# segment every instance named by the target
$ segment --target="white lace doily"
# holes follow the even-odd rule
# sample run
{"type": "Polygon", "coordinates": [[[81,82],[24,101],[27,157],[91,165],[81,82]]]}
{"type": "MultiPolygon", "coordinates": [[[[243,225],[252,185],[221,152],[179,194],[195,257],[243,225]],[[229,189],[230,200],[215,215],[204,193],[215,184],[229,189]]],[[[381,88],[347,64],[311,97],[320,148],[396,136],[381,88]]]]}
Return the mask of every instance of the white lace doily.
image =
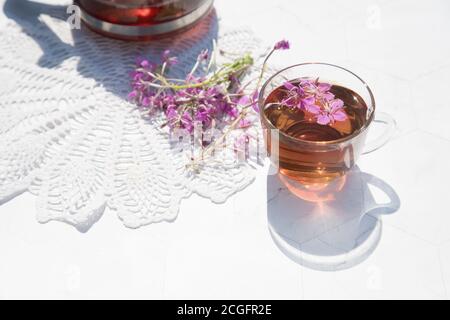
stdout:
{"type": "Polygon", "coordinates": [[[262,51],[260,42],[250,31],[225,29],[213,14],[188,33],[167,40],[148,43],[134,43],[111,40],[92,33],[83,26],[82,30],[70,30],[66,22],[65,7],[49,6],[33,6],[25,19],[22,13],[6,12],[10,20],[0,34],[0,140],[0,205],[28,190],[37,196],[37,218],[42,223],[54,220],[69,223],[84,232],[100,219],[107,206],[115,210],[126,227],[136,228],[152,223],[176,219],[182,199],[196,193],[215,202],[224,202],[231,195],[249,185],[254,180],[254,172],[248,165],[232,163],[204,168],[196,175],[188,174],[185,157],[173,153],[166,131],[153,121],[147,118],[125,98],[129,90],[129,73],[137,56],[159,57],[162,50],[170,48],[182,61],[175,71],[183,74],[203,48],[211,48],[213,39],[217,39],[220,48],[235,52],[250,52],[259,57],[262,51]]]}

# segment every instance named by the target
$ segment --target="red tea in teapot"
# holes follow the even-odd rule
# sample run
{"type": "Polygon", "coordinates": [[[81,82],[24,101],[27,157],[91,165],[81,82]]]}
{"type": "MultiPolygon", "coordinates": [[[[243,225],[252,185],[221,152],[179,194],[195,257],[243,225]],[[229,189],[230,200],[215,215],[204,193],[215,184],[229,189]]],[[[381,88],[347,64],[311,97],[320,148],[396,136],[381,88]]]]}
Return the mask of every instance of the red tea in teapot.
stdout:
{"type": "Polygon", "coordinates": [[[213,5],[213,0],[75,0],[75,3],[81,8],[83,20],[87,26],[97,32],[111,37],[128,40],[147,40],[157,38],[178,32],[189,28],[203,17],[208,14],[213,5]]]}

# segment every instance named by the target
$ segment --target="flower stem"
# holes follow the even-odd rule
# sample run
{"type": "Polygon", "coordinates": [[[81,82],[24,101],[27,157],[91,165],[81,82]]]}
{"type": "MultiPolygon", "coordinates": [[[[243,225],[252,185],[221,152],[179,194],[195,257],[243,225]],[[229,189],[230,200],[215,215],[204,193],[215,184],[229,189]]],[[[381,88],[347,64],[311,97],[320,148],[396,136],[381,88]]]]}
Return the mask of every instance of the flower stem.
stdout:
{"type": "MultiPolygon", "coordinates": [[[[229,80],[230,75],[234,74],[238,74],[246,70],[253,65],[254,61],[252,57],[248,54],[243,57],[230,64],[226,64],[219,72],[214,74],[208,79],[204,81],[198,83],[176,84],[172,83],[168,83],[164,77],[160,75],[155,75],[151,74],[153,77],[163,83],[163,85],[150,85],[157,88],[165,87],[166,89],[179,90],[194,88],[200,88],[219,84],[225,82],[229,80]]],[[[144,83],[148,84],[154,82],[143,81],[144,83]]],[[[196,67],[192,70],[195,72],[196,67]]]]}
{"type": "Polygon", "coordinates": [[[210,145],[205,149],[202,152],[200,159],[193,159],[192,164],[192,165],[196,165],[207,156],[217,148],[225,139],[230,133],[234,131],[241,121],[242,120],[246,117],[248,112],[247,110],[253,106],[253,103],[242,107],[242,109],[239,115],[238,116],[230,125],[224,132],[214,143],[210,145]]]}
{"type": "Polygon", "coordinates": [[[257,84],[256,89],[260,88],[263,78],[267,68],[267,64],[270,58],[276,50],[277,49],[272,49],[268,55],[266,57],[264,61],[262,66],[261,71],[257,84]]]}

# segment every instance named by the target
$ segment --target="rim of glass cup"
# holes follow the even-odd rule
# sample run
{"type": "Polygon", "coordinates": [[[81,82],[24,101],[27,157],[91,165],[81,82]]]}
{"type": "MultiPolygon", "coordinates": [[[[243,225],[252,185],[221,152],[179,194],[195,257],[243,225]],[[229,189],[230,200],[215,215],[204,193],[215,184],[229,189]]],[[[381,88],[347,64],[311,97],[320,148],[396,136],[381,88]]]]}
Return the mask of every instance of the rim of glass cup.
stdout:
{"type": "Polygon", "coordinates": [[[312,65],[318,65],[327,66],[339,69],[346,72],[350,74],[360,81],[364,85],[368,92],[371,100],[370,102],[372,106],[371,113],[367,122],[360,129],[356,131],[352,134],[346,137],[334,140],[326,141],[311,141],[295,138],[280,131],[280,135],[294,142],[309,145],[331,145],[349,141],[356,137],[368,129],[374,118],[376,106],[374,96],[372,91],[368,85],[363,79],[353,72],[343,67],[336,65],[328,63],[316,62],[309,62],[307,63],[303,63],[292,65],[281,70],[276,73],[269,78],[264,84],[261,89],[258,100],[258,104],[261,118],[262,116],[269,125],[271,130],[272,129],[278,130],[277,129],[266,116],[264,110],[265,104],[264,106],[265,100],[263,96],[265,92],[267,87],[272,80],[284,72],[290,69],[303,66],[312,65]]]}

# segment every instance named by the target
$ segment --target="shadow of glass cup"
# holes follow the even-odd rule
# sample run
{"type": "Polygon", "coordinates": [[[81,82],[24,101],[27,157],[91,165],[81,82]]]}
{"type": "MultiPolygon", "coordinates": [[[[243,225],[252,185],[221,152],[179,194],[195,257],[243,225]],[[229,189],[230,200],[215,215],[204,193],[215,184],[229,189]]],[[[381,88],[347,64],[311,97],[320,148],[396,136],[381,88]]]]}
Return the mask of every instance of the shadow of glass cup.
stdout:
{"type": "Polygon", "coordinates": [[[327,184],[306,185],[280,175],[269,175],[267,179],[267,209],[269,230],[274,241],[281,251],[292,260],[302,265],[313,269],[325,271],[334,271],[349,268],[358,264],[366,259],[375,249],[381,237],[382,223],[379,215],[394,213],[400,206],[400,200],[393,188],[383,181],[369,174],[361,172],[356,165],[348,174],[327,184]],[[378,203],[373,193],[374,188],[378,189],[390,200],[385,203],[378,203]]]}

